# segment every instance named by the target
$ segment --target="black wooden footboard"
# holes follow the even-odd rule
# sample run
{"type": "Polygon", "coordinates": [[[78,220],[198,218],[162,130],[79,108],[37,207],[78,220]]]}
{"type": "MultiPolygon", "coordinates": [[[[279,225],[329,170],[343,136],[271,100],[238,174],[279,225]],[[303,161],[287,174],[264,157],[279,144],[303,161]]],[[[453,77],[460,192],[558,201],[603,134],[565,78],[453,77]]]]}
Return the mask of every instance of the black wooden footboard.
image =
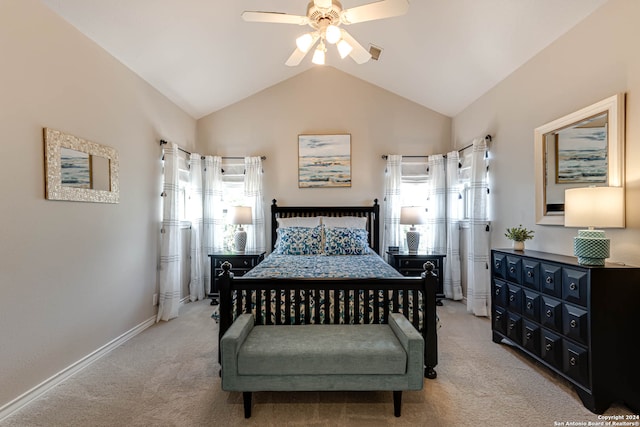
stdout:
{"type": "Polygon", "coordinates": [[[421,277],[375,278],[362,279],[344,278],[256,278],[234,277],[229,271],[232,265],[223,263],[223,273],[219,276],[220,307],[219,340],[237,317],[243,313],[253,313],[257,324],[291,325],[296,324],[342,323],[351,324],[386,323],[390,312],[402,313],[422,334],[425,341],[425,378],[436,378],[435,367],[438,363],[436,301],[437,279],[430,262],[425,265],[427,269],[421,277]]]}

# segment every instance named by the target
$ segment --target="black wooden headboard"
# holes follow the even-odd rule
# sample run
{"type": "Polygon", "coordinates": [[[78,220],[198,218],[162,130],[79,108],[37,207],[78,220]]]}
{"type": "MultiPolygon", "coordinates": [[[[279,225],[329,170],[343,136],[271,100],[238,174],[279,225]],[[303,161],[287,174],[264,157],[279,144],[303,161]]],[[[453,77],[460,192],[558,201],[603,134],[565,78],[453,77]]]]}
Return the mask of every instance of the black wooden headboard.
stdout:
{"type": "Polygon", "coordinates": [[[380,206],[375,198],[373,205],[365,206],[278,206],[274,198],[271,207],[271,235],[272,249],[274,248],[277,236],[278,218],[305,217],[326,216],[333,217],[354,216],[367,218],[367,229],[369,232],[369,243],[370,247],[380,254],[380,206]]]}

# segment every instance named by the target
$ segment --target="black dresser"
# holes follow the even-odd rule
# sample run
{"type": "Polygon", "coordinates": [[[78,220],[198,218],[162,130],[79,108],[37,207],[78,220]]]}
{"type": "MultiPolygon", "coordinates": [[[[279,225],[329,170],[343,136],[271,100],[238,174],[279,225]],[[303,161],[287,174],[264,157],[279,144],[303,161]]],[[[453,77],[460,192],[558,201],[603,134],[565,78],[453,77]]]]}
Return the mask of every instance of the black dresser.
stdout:
{"type": "Polygon", "coordinates": [[[640,362],[637,349],[640,343],[640,268],[609,264],[603,267],[589,267],[578,264],[576,258],[534,251],[497,250],[492,250],[491,308],[493,341],[499,343],[505,340],[571,382],[585,406],[594,413],[603,413],[614,401],[622,402],[635,412],[640,413],[640,362]]]}
{"type": "Polygon", "coordinates": [[[232,252],[222,252],[220,253],[209,254],[211,265],[211,281],[209,297],[212,299],[211,305],[214,305],[218,303],[219,292],[218,287],[218,277],[222,271],[221,265],[227,260],[232,266],[231,271],[234,275],[239,277],[242,276],[261,262],[264,258],[266,252],[246,252],[241,254],[232,252]]]}

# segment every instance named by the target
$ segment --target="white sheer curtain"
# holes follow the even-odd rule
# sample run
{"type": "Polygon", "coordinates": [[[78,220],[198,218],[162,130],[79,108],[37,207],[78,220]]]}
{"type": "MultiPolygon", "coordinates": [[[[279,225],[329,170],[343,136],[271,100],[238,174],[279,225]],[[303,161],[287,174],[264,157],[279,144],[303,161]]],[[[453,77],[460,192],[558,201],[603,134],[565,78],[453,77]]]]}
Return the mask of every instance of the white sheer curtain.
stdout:
{"type": "Polygon", "coordinates": [[[178,147],[169,141],[163,150],[164,160],[163,212],[160,242],[159,305],[156,321],[169,320],[178,316],[180,301],[180,279],[181,275],[180,260],[181,247],[180,230],[180,222],[178,216],[178,199],[179,184],[178,177],[178,147]]]}
{"type": "Polygon", "coordinates": [[[399,224],[400,220],[401,200],[402,168],[402,155],[388,155],[385,172],[384,204],[383,231],[381,251],[383,255],[389,246],[400,246],[401,242],[400,228],[399,224]]]}
{"type": "Polygon", "coordinates": [[[203,208],[204,204],[203,191],[203,168],[202,155],[195,153],[191,153],[189,160],[190,194],[188,201],[188,218],[191,223],[191,248],[190,253],[191,257],[190,262],[191,267],[189,289],[189,297],[190,301],[197,301],[205,298],[205,270],[207,263],[207,254],[204,247],[204,223],[203,208]]]}
{"type": "Polygon", "coordinates": [[[263,173],[261,157],[245,157],[245,170],[244,189],[245,203],[252,208],[253,223],[246,228],[247,232],[247,243],[246,250],[249,252],[262,252],[266,250],[265,242],[266,238],[265,233],[264,205],[263,198],[263,186],[262,179],[263,173]]]}
{"type": "Polygon", "coordinates": [[[205,262],[203,277],[204,277],[204,287],[207,293],[211,293],[211,266],[207,255],[215,253],[217,249],[215,236],[224,232],[223,216],[222,209],[222,195],[223,191],[222,182],[222,159],[218,156],[205,156],[203,174],[203,235],[202,245],[205,262]],[[216,229],[217,222],[222,224],[222,232],[216,229]]]}
{"type": "Polygon", "coordinates": [[[446,159],[446,212],[446,257],[444,260],[444,283],[443,285],[445,297],[454,300],[461,300],[463,297],[461,281],[460,238],[459,221],[462,216],[460,198],[459,165],[459,155],[458,151],[452,151],[447,154],[446,159]]]}
{"type": "Polygon", "coordinates": [[[428,208],[427,215],[429,230],[426,236],[427,242],[427,251],[437,253],[445,253],[447,240],[446,227],[446,220],[447,216],[446,207],[446,185],[445,162],[445,157],[440,154],[428,156],[428,168],[429,172],[428,187],[428,208]]]}
{"type": "Polygon", "coordinates": [[[220,252],[224,251],[225,220],[224,211],[224,187],[223,178],[222,157],[218,156],[208,156],[205,160],[207,166],[205,174],[205,188],[206,198],[209,204],[205,206],[205,221],[208,225],[211,242],[211,251],[208,253],[220,252]]]}
{"type": "Polygon", "coordinates": [[[487,149],[485,139],[477,139],[473,141],[471,164],[471,178],[469,196],[469,202],[471,207],[470,226],[469,253],[467,268],[469,280],[467,286],[467,310],[478,316],[488,316],[489,310],[490,275],[489,264],[490,231],[488,217],[487,149]]]}

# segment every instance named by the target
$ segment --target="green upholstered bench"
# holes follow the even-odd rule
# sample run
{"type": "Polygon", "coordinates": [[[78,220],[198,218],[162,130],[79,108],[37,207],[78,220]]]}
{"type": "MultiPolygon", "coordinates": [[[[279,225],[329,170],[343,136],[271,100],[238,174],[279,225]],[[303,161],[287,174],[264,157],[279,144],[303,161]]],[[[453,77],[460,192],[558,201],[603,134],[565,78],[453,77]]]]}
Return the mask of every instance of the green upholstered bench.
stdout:
{"type": "Polygon", "coordinates": [[[402,314],[390,313],[388,324],[255,325],[252,314],[244,314],[238,317],[222,338],[220,344],[222,367],[222,390],[243,392],[245,418],[251,417],[251,396],[253,391],[365,391],[388,390],[393,391],[395,416],[400,417],[402,390],[421,390],[423,386],[424,362],[424,339],[402,314]]]}

